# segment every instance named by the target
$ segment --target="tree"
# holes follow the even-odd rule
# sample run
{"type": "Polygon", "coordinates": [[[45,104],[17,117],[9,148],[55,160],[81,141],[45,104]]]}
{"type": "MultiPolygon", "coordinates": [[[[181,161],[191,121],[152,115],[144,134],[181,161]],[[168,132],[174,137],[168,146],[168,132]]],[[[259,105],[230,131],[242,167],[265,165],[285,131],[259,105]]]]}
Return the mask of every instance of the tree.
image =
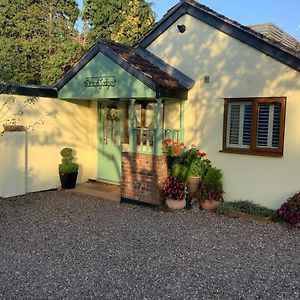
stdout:
{"type": "Polygon", "coordinates": [[[154,14],[151,8],[151,4],[143,0],[86,0],[83,15],[83,19],[88,25],[89,31],[88,36],[90,44],[98,38],[104,38],[131,45],[137,42],[154,24],[154,14]]]}
{"type": "Polygon", "coordinates": [[[50,0],[46,1],[40,0],[16,0],[12,1],[6,0],[1,0],[0,7],[0,41],[2,46],[0,52],[0,79],[5,80],[23,82],[23,83],[50,84],[57,80],[64,73],[65,69],[70,63],[79,58],[82,53],[82,48],[79,43],[78,34],[75,29],[75,23],[78,18],[79,10],[75,0],[50,0]]]}

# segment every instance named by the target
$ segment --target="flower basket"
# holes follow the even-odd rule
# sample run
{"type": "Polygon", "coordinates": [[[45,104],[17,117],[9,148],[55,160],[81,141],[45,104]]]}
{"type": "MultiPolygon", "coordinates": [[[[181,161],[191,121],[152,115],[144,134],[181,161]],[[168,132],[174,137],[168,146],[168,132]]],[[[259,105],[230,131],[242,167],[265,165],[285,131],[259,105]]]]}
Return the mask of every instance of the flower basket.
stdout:
{"type": "Polygon", "coordinates": [[[200,205],[203,210],[210,211],[214,210],[219,206],[220,202],[213,199],[205,199],[207,200],[202,200],[200,201],[200,205]]]}
{"type": "Polygon", "coordinates": [[[185,198],[186,194],[186,188],[184,184],[182,182],[175,178],[171,176],[168,176],[162,186],[166,199],[166,204],[170,209],[175,210],[184,208],[186,206],[186,202],[185,198]]]}
{"type": "Polygon", "coordinates": [[[185,208],[186,204],[186,200],[175,200],[171,198],[168,198],[167,196],[166,200],[166,204],[169,209],[174,210],[180,210],[184,208],[185,208]]]}

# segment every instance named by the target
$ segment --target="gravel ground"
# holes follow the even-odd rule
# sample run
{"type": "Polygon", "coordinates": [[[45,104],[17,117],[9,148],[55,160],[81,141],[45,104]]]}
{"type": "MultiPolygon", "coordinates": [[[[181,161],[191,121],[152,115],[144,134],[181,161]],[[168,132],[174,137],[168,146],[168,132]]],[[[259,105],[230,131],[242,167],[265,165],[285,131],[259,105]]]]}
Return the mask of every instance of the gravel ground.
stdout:
{"type": "Polygon", "coordinates": [[[239,220],[200,211],[164,212],[150,208],[110,202],[62,191],[53,191],[0,200],[0,299],[7,299],[300,299],[300,230],[281,224],[239,220]]]}

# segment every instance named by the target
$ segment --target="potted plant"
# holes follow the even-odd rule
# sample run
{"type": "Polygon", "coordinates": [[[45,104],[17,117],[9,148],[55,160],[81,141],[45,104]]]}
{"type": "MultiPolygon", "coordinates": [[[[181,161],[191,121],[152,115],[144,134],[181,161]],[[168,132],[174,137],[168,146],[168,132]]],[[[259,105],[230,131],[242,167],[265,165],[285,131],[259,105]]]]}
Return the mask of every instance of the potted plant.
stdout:
{"type": "Polygon", "coordinates": [[[163,144],[162,151],[162,152],[165,156],[166,154],[166,159],[168,170],[170,170],[172,166],[175,162],[179,162],[181,161],[181,157],[184,153],[185,151],[185,147],[184,143],[177,142],[172,140],[173,139],[167,139],[163,141],[162,146],[163,144]]]}
{"type": "Polygon", "coordinates": [[[169,175],[177,179],[177,180],[181,182],[186,186],[188,181],[189,171],[188,167],[179,163],[174,163],[171,168],[169,172],[169,175]]]}
{"type": "Polygon", "coordinates": [[[277,214],[282,220],[286,221],[292,225],[297,226],[295,227],[300,227],[300,192],[298,192],[287,200],[286,202],[282,204],[280,208],[277,210],[277,214]]]}
{"type": "Polygon", "coordinates": [[[185,198],[186,194],[186,188],[183,182],[180,181],[174,177],[170,176],[166,178],[166,179],[162,186],[166,199],[166,204],[170,209],[175,210],[182,209],[186,206],[186,202],[185,198]]]}
{"type": "Polygon", "coordinates": [[[206,170],[205,164],[202,158],[206,156],[206,153],[195,149],[193,146],[189,151],[186,152],[183,159],[183,163],[188,166],[188,181],[187,185],[188,189],[189,197],[192,198],[197,190],[201,181],[201,178],[203,178],[205,174],[206,170]]]}
{"type": "Polygon", "coordinates": [[[197,192],[196,193],[196,197],[199,199],[201,208],[205,210],[213,210],[218,207],[220,201],[223,201],[223,193],[222,174],[221,170],[212,167],[208,169],[204,179],[201,183],[199,188],[197,192]]]}
{"type": "Polygon", "coordinates": [[[59,174],[62,188],[69,189],[75,188],[78,172],[79,167],[77,163],[73,162],[73,157],[72,152],[73,152],[71,148],[63,148],[60,152],[60,153],[62,157],[62,162],[59,166],[59,174]]]}

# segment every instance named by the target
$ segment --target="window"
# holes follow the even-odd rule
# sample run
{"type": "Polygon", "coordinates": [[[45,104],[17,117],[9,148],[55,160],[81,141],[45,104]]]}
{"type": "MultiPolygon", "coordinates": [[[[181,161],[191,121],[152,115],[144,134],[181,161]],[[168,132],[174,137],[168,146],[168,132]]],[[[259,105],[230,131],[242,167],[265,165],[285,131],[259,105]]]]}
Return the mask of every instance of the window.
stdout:
{"type": "Polygon", "coordinates": [[[283,152],[284,127],[285,117],[285,110],[286,98],[280,97],[274,98],[258,98],[236,99],[225,99],[224,121],[223,144],[223,152],[229,152],[259,155],[282,156],[283,152]]]}
{"type": "MultiPolygon", "coordinates": [[[[156,117],[157,103],[155,102],[136,101],[135,104],[135,127],[138,128],[155,128],[156,126],[156,117]]],[[[129,102],[126,106],[125,115],[125,120],[124,141],[125,143],[129,143],[129,109],[130,105],[129,102]]],[[[163,103],[162,106],[162,111],[164,111],[163,107],[163,103]]],[[[164,118],[163,114],[161,118],[164,118]]]]}

